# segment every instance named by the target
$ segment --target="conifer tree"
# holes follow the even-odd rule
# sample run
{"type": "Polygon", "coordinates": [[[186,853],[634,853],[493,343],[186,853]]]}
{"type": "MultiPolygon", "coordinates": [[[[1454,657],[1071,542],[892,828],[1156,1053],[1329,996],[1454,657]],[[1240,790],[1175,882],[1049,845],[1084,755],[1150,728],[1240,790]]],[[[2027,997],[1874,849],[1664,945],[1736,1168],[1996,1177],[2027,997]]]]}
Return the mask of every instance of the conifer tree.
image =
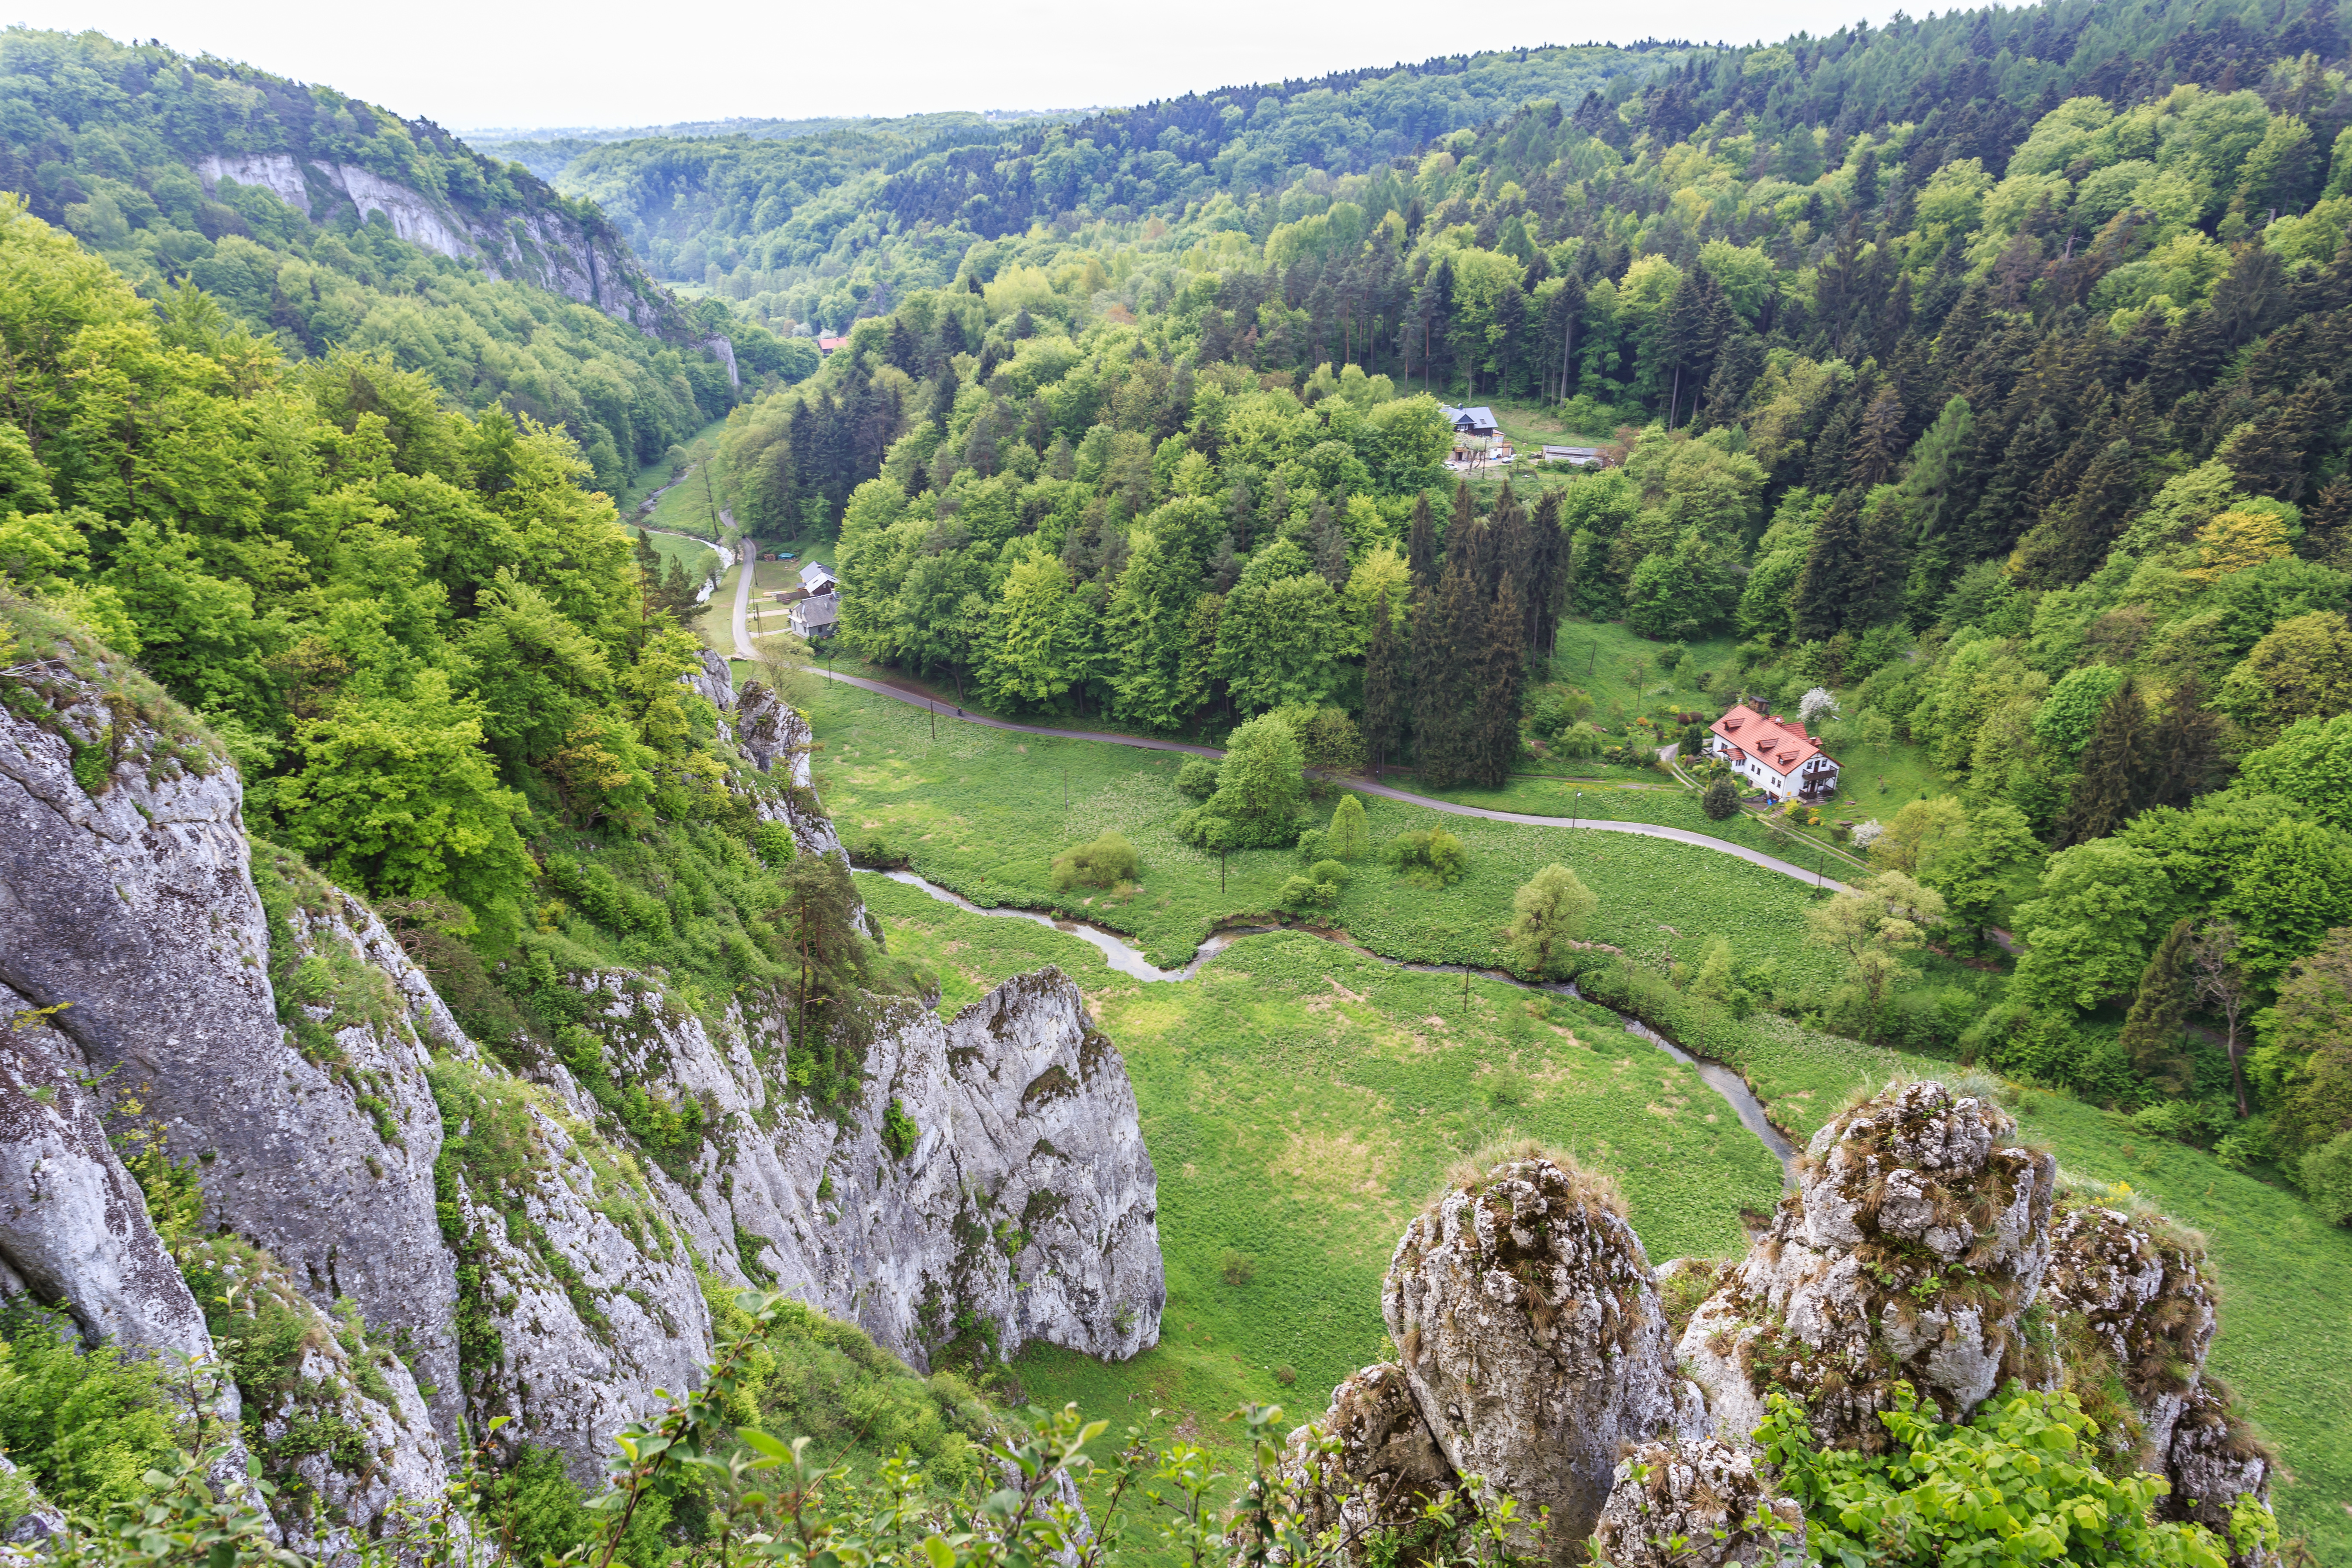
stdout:
{"type": "Polygon", "coordinates": [[[1853,491],[1840,491],[1815,525],[1813,538],[1795,588],[1792,628],[1800,640],[1827,639],[1845,626],[1847,603],[1861,566],[1862,539],[1858,502],[1853,491]]]}
{"type": "Polygon", "coordinates": [[[1473,500],[1465,481],[1458,483],[1452,512],[1444,539],[1444,563],[1447,568],[1461,567],[1475,574],[1474,536],[1477,524],[1473,500]]]}
{"type": "Polygon", "coordinates": [[[1348,538],[1338,524],[1327,500],[1318,499],[1310,527],[1310,541],[1316,570],[1336,589],[1345,588],[1349,574],[1348,538]]]}
{"type": "Polygon", "coordinates": [[[1412,586],[1417,589],[1434,588],[1440,568],[1437,542],[1433,518],[1427,497],[1425,491],[1416,497],[1408,541],[1408,565],[1412,586]]]}
{"type": "Polygon", "coordinates": [[[1529,592],[1534,633],[1529,650],[1531,656],[1550,654],[1555,646],[1565,586],[1564,576],[1568,562],[1569,542],[1560,526],[1562,491],[1553,488],[1540,497],[1531,521],[1533,566],[1529,592]]]}
{"type": "Polygon", "coordinates": [[[1485,606],[1468,573],[1449,564],[1436,590],[1420,602],[1414,630],[1412,665],[1418,678],[1413,681],[1412,718],[1415,757],[1423,783],[1443,788],[1470,775],[1474,762],[1470,710],[1480,690],[1486,633],[1485,606]]]}
{"type": "Polygon", "coordinates": [[[2058,827],[2055,847],[2061,848],[2103,837],[2115,831],[2145,804],[2147,792],[2150,737],[2146,707],[2134,680],[2127,677],[2108,700],[2081,756],[2081,770],[2058,827]]]}
{"type": "Polygon", "coordinates": [[[1519,745],[1519,723],[1527,677],[1523,607],[1513,577],[1506,572],[1486,617],[1485,642],[1475,713],[1467,716],[1473,746],[1469,775],[1486,788],[1499,788],[1507,781],[1519,745]]]}
{"type": "Polygon", "coordinates": [[[1364,675],[1363,725],[1364,739],[1372,751],[1376,769],[1384,759],[1402,747],[1408,677],[1405,639],[1396,626],[1388,595],[1384,590],[1376,602],[1364,675]]]}
{"type": "Polygon", "coordinates": [[[2143,972],[2119,1041],[2139,1076],[2175,1094],[2186,1089],[2179,1044],[2195,989],[2189,971],[2189,953],[2194,935],[2193,922],[2185,918],[2176,921],[2143,972]]]}

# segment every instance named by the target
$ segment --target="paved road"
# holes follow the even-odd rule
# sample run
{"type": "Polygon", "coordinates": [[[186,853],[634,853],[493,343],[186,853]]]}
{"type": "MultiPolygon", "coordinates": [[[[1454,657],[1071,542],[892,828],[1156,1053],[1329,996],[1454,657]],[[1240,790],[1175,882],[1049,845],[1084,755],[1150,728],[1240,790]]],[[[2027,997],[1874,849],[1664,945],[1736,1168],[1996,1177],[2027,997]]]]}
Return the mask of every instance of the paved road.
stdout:
{"type": "MultiPolygon", "coordinates": [[[[1512,824],[1622,833],[1670,840],[1731,856],[1803,882],[1850,891],[1843,883],[1822,878],[1818,872],[1747,847],[1690,831],[1656,825],[1551,816],[1500,811],[1437,799],[1351,776],[1344,781],[1350,789],[1443,813],[1512,824]]],[[[1196,744],[1108,732],[1078,731],[1019,723],[962,711],[961,720],[982,726],[1050,738],[1097,742],[1151,750],[1184,752],[1214,758],[1223,755],[1220,750],[1196,744]]],[[[811,666],[811,674],[950,716],[960,710],[926,695],[863,678],[828,672],[820,666],[811,666]]],[[[738,647],[745,647],[738,605],[738,647]]]]}
{"type": "Polygon", "coordinates": [[[747,617],[757,558],[756,545],[748,539],[739,542],[740,576],[732,615],[732,636],[735,658],[747,661],[757,658],[750,637],[747,617]]]}

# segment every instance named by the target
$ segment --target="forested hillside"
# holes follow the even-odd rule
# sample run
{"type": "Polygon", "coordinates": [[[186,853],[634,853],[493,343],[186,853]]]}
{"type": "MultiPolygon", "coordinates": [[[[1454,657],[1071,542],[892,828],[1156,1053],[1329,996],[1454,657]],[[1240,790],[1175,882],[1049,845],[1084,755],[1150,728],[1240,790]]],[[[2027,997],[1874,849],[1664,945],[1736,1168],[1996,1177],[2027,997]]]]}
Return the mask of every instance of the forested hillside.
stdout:
{"type": "MultiPolygon", "coordinates": [[[[1878,863],[1924,879],[1964,930],[2012,929],[2023,956],[2002,1005],[1922,1037],[2152,1114],[2152,1127],[2285,1168],[2341,1133],[2335,1064],[2284,1009],[2257,1054],[2252,1015],[2275,997],[2323,994],[2352,920],[2352,838],[2336,783],[2352,720],[2352,520],[2343,344],[2352,342],[2352,92],[2316,52],[2270,59],[2273,48],[2343,43],[2323,16],[2143,28],[2060,6],[1695,58],[1633,94],[1531,106],[1370,174],[1302,176],[1263,236],[1192,226],[1124,244],[1108,229],[973,246],[954,285],[860,324],[818,379],[738,415],[726,436],[739,514],[777,535],[838,527],[847,646],[1018,710],[1102,714],[1163,730],[1215,715],[1346,708],[1371,749],[1419,763],[1423,783],[1499,782],[1528,755],[1640,754],[1691,700],[1597,702],[1545,657],[1563,619],[1618,620],[1657,645],[1660,674],[1705,639],[1738,639],[1726,688],[1817,722],[1853,761],[1910,745],[1941,784],[1879,826],[1878,863]],[[1454,399],[1533,398],[1623,452],[1622,466],[1455,490],[1428,386],[1454,399]],[[2178,1019],[2226,992],[2239,1026],[2177,1043],[2178,1019]]],[[[1865,1033],[1905,1013],[1871,983],[1831,1012],[1865,1033]]]]}
{"type": "Polygon", "coordinates": [[[1595,89],[1624,90],[1660,64],[1682,58],[1681,47],[1516,49],[1217,90],[1099,114],[1068,125],[989,127],[974,117],[925,117],[767,146],[663,138],[589,150],[555,179],[561,188],[621,215],[634,242],[673,277],[709,282],[754,321],[810,323],[830,332],[888,310],[911,290],[950,282],[973,241],[1023,234],[1040,224],[1129,241],[1191,214],[1205,230],[1265,227],[1278,219],[1269,197],[1301,175],[1367,172],[1447,132],[1477,125],[1533,99],[1577,100],[1595,89]]]}
{"type": "Polygon", "coordinates": [[[483,158],[431,123],[407,121],[324,87],[305,87],[238,64],[182,57],[160,47],[19,29],[0,33],[0,187],[22,193],[34,214],[75,234],[152,298],[191,281],[253,332],[271,332],[285,353],[316,358],[338,348],[390,355],[478,412],[497,407],[571,431],[602,486],[612,490],[729,407],[735,395],[725,365],[702,347],[715,330],[733,335],[740,369],[753,380],[805,369],[754,324],[694,321],[637,266],[597,208],[562,196],[524,170],[483,158]]]}

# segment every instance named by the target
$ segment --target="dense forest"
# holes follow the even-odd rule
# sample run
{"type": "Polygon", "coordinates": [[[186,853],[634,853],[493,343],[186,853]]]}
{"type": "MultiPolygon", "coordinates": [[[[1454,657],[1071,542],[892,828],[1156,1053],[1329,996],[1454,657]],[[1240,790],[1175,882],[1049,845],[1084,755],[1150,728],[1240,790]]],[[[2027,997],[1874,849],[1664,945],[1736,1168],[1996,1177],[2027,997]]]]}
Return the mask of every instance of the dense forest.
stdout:
{"type": "Polygon", "coordinates": [[[472,411],[497,409],[570,430],[601,487],[614,491],[732,405],[728,370],[700,346],[715,331],[732,336],[740,371],[752,380],[805,374],[815,355],[719,313],[698,322],[626,259],[613,225],[595,206],[562,196],[524,170],[485,158],[441,130],[320,87],[304,87],[244,66],[180,56],[157,45],[118,45],[95,33],[72,36],[14,29],[0,34],[0,187],[21,193],[33,214],[76,235],[151,297],[194,283],[253,332],[271,334],[282,353],[316,358],[338,348],[386,356],[424,374],[472,411]],[[480,254],[460,257],[401,237],[379,212],[371,217],[320,170],[357,171],[415,199],[480,254]],[[561,236],[602,257],[577,268],[584,278],[600,266],[648,331],[556,289],[548,248],[561,236]],[[292,185],[205,177],[207,161],[247,166],[278,157],[292,185]],[[298,187],[308,208],[286,199],[298,187]]]}
{"type": "MultiPolygon", "coordinates": [[[[1272,710],[1346,709],[1370,748],[1422,766],[1423,783],[1499,782],[1531,746],[1569,757],[1629,751],[1674,712],[1600,709],[1545,657],[1562,617],[1622,620],[1674,660],[1691,641],[1736,637],[1741,691],[1790,713],[1816,688],[1833,703],[1832,744],[1925,747],[1948,793],[1906,807],[1874,856],[1936,889],[1972,930],[2011,930],[2024,953],[2005,1001],[1979,1018],[1921,1016],[1922,1038],[2132,1106],[2183,1096],[2157,1118],[2240,1159],[2292,1159],[2336,1136],[2345,1066],[2288,1026],[2177,1048],[2170,1027],[2199,993],[2187,922],[2225,923],[2228,977],[2252,1002],[2324,994],[2352,910],[2352,841],[2338,784],[2352,694],[2352,508],[2340,341],[2352,341],[2352,92],[2314,53],[2275,58],[2333,25],[2306,15],[2260,34],[2229,19],[2126,40],[2060,6],[1692,59],[1634,93],[1533,105],[1373,173],[1300,179],[1261,238],[1200,222],[1128,245],[1039,235],[971,247],[956,281],[861,322],[818,377],[736,415],[724,438],[739,517],[775,535],[839,531],[845,646],[1019,710],[1107,715],[1159,730],[1272,710]],[[1426,392],[1544,400],[1624,455],[1604,473],[1456,488],[1440,468],[1448,433],[1426,392]],[[2028,48],[2072,49],[2065,69],[2040,66],[2028,48]]],[[[1868,989],[1851,1005],[1902,1017],[1868,989]]]]}
{"type": "Polygon", "coordinates": [[[1074,123],[985,127],[974,118],[927,117],[770,144],[670,136],[586,150],[555,179],[562,190],[603,204],[667,276],[709,284],[751,320],[840,331],[855,319],[885,313],[910,290],[950,282],[974,241],[1022,235],[1039,223],[1068,230],[1098,223],[1126,240],[1195,211],[1211,229],[1244,226],[1265,198],[1304,174],[1347,175],[1413,153],[1434,136],[1483,123],[1532,99],[1575,100],[1683,57],[1679,47],[1514,49],[1221,90],[1095,115],[1074,123]]]}

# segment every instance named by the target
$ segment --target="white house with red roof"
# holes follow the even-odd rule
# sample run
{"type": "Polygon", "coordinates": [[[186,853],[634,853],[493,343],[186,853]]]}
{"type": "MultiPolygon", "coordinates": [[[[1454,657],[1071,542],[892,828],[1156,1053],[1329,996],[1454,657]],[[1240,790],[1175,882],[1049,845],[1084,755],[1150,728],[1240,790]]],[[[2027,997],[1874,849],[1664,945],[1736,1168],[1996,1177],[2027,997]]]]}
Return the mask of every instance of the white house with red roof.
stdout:
{"type": "Polygon", "coordinates": [[[1743,704],[1735,706],[1710,726],[1709,754],[1726,761],[1734,773],[1777,801],[1793,798],[1816,799],[1836,788],[1841,766],[1822,751],[1818,738],[1808,735],[1801,721],[1759,712],[1743,704]]]}

